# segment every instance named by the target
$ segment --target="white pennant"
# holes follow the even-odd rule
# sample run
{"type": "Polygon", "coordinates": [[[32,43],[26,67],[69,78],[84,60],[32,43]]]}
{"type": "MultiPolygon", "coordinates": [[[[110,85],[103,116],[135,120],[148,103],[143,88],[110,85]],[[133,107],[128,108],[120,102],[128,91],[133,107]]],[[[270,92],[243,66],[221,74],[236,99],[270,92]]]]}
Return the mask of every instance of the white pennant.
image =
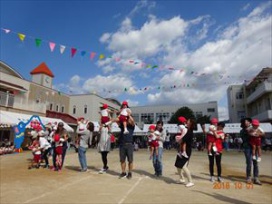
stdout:
{"type": "Polygon", "coordinates": [[[66,46],[62,45],[60,45],[60,52],[62,55],[65,50],[66,46]]]}

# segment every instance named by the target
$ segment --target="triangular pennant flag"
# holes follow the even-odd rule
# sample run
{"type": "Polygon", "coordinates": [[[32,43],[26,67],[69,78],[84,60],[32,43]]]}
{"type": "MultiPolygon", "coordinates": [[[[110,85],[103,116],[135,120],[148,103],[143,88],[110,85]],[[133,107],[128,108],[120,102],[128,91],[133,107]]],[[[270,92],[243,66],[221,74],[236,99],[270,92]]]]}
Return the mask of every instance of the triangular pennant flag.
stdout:
{"type": "Polygon", "coordinates": [[[52,53],[53,52],[56,44],[53,42],[49,42],[49,46],[52,53]]]}
{"type": "Polygon", "coordinates": [[[4,30],[6,34],[7,34],[11,31],[8,29],[1,29],[4,30]]]}
{"type": "Polygon", "coordinates": [[[152,69],[157,68],[159,67],[156,65],[155,64],[152,68],[152,69]]]}
{"type": "Polygon", "coordinates": [[[84,56],[86,53],[86,51],[81,51],[81,56],[84,56]]]}
{"type": "Polygon", "coordinates": [[[66,48],[66,46],[62,45],[60,45],[60,53],[63,54],[66,48]]]}
{"type": "Polygon", "coordinates": [[[133,60],[129,60],[129,63],[134,63],[134,61],[133,60]]]}
{"type": "Polygon", "coordinates": [[[127,88],[125,88],[124,91],[127,91],[127,88]]]}
{"type": "Polygon", "coordinates": [[[75,48],[71,48],[71,57],[73,57],[77,51],[77,49],[75,48]]]}
{"type": "Polygon", "coordinates": [[[151,65],[147,65],[146,68],[151,68],[151,65]]]}
{"type": "Polygon", "coordinates": [[[41,45],[41,41],[43,40],[36,38],[35,40],[37,48],[38,47],[41,45]]]}
{"type": "Polygon", "coordinates": [[[18,33],[18,35],[19,39],[23,42],[25,38],[25,35],[20,33],[18,33]]]}
{"type": "Polygon", "coordinates": [[[105,56],[102,54],[100,54],[99,59],[102,60],[105,56]]]}
{"type": "Polygon", "coordinates": [[[116,63],[117,62],[121,60],[121,59],[122,58],[118,57],[116,58],[115,59],[116,63]]]}
{"type": "Polygon", "coordinates": [[[91,60],[95,57],[96,53],[95,52],[91,52],[90,57],[91,60]]]}

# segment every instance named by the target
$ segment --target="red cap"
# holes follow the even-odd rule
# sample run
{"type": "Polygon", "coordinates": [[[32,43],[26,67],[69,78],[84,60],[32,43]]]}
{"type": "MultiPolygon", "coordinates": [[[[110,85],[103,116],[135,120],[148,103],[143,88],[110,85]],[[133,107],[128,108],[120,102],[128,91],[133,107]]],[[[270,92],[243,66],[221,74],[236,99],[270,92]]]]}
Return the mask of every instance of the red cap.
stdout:
{"type": "Polygon", "coordinates": [[[187,121],[185,117],[181,116],[178,118],[178,121],[181,123],[185,123],[187,121]]]}
{"type": "Polygon", "coordinates": [[[127,105],[128,107],[128,102],[127,101],[123,101],[122,104],[123,105],[127,105]]]}
{"type": "Polygon", "coordinates": [[[102,108],[104,109],[108,108],[108,104],[103,104],[102,108]]]}
{"type": "Polygon", "coordinates": [[[259,126],[259,120],[255,119],[252,120],[252,125],[259,126]]]}
{"type": "Polygon", "coordinates": [[[152,125],[149,126],[149,130],[155,130],[156,128],[156,126],[152,124],[152,125]]]}
{"type": "Polygon", "coordinates": [[[216,118],[212,118],[211,120],[211,124],[218,124],[218,119],[216,118]]]}

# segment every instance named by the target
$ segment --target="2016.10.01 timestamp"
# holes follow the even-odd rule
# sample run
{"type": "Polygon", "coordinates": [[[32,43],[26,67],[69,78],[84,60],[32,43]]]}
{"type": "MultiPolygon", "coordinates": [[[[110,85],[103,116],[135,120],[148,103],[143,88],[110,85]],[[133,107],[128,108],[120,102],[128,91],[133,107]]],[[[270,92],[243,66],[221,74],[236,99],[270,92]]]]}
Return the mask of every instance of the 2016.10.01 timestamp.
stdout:
{"type": "Polygon", "coordinates": [[[223,190],[231,189],[235,189],[239,190],[244,189],[253,189],[253,184],[251,183],[245,183],[247,184],[240,182],[232,182],[234,183],[228,182],[217,182],[213,184],[213,189],[225,189],[223,190]]]}

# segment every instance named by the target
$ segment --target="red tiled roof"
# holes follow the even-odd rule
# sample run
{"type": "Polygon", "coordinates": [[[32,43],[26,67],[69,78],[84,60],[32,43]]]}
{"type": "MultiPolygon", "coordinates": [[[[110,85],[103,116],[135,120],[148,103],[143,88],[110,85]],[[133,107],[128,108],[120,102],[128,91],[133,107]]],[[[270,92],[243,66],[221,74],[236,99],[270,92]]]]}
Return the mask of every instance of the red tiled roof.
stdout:
{"type": "Polygon", "coordinates": [[[42,73],[47,75],[51,77],[55,77],[54,76],[52,72],[45,63],[44,61],[43,63],[42,63],[30,72],[31,75],[37,74],[41,74],[42,73]]]}
{"type": "Polygon", "coordinates": [[[57,112],[48,110],[46,110],[46,117],[55,118],[60,119],[69,124],[77,124],[77,119],[74,117],[68,114],[64,113],[57,112]]]}

